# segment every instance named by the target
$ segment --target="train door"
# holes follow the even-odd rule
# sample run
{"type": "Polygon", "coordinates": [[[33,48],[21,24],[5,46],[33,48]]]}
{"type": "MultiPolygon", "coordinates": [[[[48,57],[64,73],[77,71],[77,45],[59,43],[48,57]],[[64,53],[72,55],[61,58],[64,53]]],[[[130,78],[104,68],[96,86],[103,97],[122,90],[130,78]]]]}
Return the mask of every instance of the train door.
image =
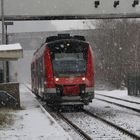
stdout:
{"type": "Polygon", "coordinates": [[[31,79],[32,91],[34,91],[35,83],[34,84],[35,80],[35,76],[34,63],[32,63],[31,66],[31,79]]]}
{"type": "Polygon", "coordinates": [[[43,75],[44,77],[43,70],[43,57],[42,56],[38,59],[37,64],[37,70],[38,84],[38,92],[41,97],[43,97],[44,87],[44,79],[43,75]]]}
{"type": "MultiPolygon", "coordinates": [[[[43,56],[41,56],[40,61],[40,92],[43,94],[44,90],[44,72],[43,68],[44,64],[43,66],[44,59],[43,61],[43,56]]],[[[42,95],[42,96],[43,96],[43,95],[42,95]]]]}

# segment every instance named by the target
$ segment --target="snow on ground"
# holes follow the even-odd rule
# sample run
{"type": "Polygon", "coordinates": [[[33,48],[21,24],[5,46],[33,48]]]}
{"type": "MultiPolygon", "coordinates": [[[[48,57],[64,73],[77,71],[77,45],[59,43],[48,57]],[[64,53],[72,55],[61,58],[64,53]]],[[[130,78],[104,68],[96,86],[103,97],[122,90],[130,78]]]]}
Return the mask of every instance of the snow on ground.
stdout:
{"type": "Polygon", "coordinates": [[[128,96],[128,91],[126,90],[114,90],[110,91],[104,90],[97,90],[96,92],[95,90],[95,95],[97,93],[110,96],[119,98],[124,99],[131,100],[129,101],[134,101],[135,103],[135,101],[140,103],[140,97],[132,96],[128,96]]]}
{"type": "Polygon", "coordinates": [[[46,140],[59,140],[57,139],[64,140],[71,140],[70,136],[59,126],[56,122],[47,112],[45,114],[44,112],[40,107],[39,103],[38,102],[33,96],[28,89],[22,86],[21,86],[20,90],[21,104],[22,109],[20,110],[12,111],[8,112],[11,114],[13,120],[13,124],[9,125],[7,125],[4,127],[0,126],[0,139],[3,140],[46,140]]]}
{"type": "MultiPolygon", "coordinates": [[[[20,87],[21,99],[21,105],[22,109],[20,110],[12,110],[8,112],[10,115],[12,119],[12,123],[2,126],[0,126],[0,140],[53,140],[59,140],[57,139],[64,140],[71,140],[71,138],[56,122],[48,113],[44,113],[44,112],[40,107],[40,106],[38,102],[35,98],[33,94],[24,86],[23,85],[20,87]]],[[[119,107],[93,99],[93,103],[92,103],[88,106],[85,107],[92,112],[96,113],[106,119],[120,125],[122,127],[126,128],[130,131],[134,132],[139,135],[140,133],[140,129],[139,124],[140,118],[138,113],[119,107]]],[[[126,90],[116,90],[112,91],[97,91],[97,93],[117,97],[124,99],[140,102],[140,98],[136,97],[128,96],[126,90]]],[[[92,131],[94,124],[90,124],[90,122],[88,118],[81,119],[81,123],[84,120],[89,121],[90,126],[88,125],[92,131]]],[[[86,125],[82,126],[81,125],[83,124],[79,123],[80,126],[83,127],[86,125]]],[[[107,139],[110,137],[108,134],[107,139]]],[[[77,120],[79,118],[75,116],[77,120]]],[[[104,130],[100,130],[101,132],[104,130]]],[[[117,137],[115,132],[115,136],[117,137]]]]}
{"type": "Polygon", "coordinates": [[[88,134],[92,139],[93,137],[93,140],[131,140],[133,139],[123,134],[112,127],[109,126],[102,122],[97,119],[87,115],[86,114],[81,112],[76,112],[78,113],[64,113],[63,115],[73,122],[74,122],[74,124],[78,125],[78,127],[82,128],[82,130],[88,134]]]}
{"type": "Polygon", "coordinates": [[[98,99],[102,99],[116,103],[120,103],[119,104],[127,106],[132,108],[137,109],[139,110],[140,108],[140,101],[140,97],[128,96],[127,94],[127,90],[115,90],[113,91],[98,91],[95,93],[95,98],[96,97],[98,97],[98,99]],[[121,98],[119,99],[124,99],[129,101],[133,101],[134,102],[139,103],[139,104],[138,104],[127,102],[120,100],[113,99],[106,97],[101,96],[97,94],[96,93],[100,93],[100,94],[109,96],[114,97],[121,98]]]}
{"type": "Polygon", "coordinates": [[[140,114],[125,108],[119,107],[115,105],[107,103],[102,101],[97,101],[99,100],[94,99],[92,103],[84,108],[88,110],[89,110],[89,111],[94,113],[101,117],[118,125],[121,127],[122,127],[140,136],[140,114]]]}
{"type": "MultiPolygon", "coordinates": [[[[94,98],[92,104],[91,102],[88,106],[84,107],[91,112],[92,112],[116,124],[140,136],[140,114],[136,112],[129,109],[123,108],[124,107],[119,107],[115,105],[108,103],[107,103],[103,101],[96,100],[96,98],[94,98]]],[[[140,103],[140,97],[136,97],[130,96],[127,95],[127,91],[125,90],[117,90],[107,91],[101,90],[103,91],[95,91],[95,96],[95,97],[99,97],[96,93],[100,93],[101,94],[115,97],[132,101],[136,101],[136,102],[140,103]]],[[[115,103],[115,100],[99,96],[101,97],[99,98],[104,98],[105,100],[114,101],[115,103]]],[[[116,102],[120,104],[121,102],[122,101],[116,100],[116,102]]],[[[126,102],[122,103],[127,106],[128,106],[128,103],[126,102]]],[[[134,105],[138,107],[140,105],[134,105]]]]}

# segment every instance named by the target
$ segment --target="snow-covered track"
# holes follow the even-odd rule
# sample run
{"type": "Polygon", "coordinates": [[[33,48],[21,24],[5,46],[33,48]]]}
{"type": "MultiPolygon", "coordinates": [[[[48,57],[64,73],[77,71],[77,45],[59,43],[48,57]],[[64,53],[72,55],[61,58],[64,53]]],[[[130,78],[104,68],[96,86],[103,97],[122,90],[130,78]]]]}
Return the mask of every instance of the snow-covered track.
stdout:
{"type": "Polygon", "coordinates": [[[97,119],[101,121],[114,128],[126,135],[127,135],[132,138],[136,140],[140,140],[140,136],[137,135],[119,126],[103,118],[99,116],[84,109],[83,108],[83,112],[88,115],[97,119]]]}
{"type": "MultiPolygon", "coordinates": [[[[65,116],[63,115],[62,114],[62,113],[59,115],[59,112],[55,112],[51,110],[49,109],[51,108],[46,107],[46,104],[45,103],[40,100],[42,99],[38,99],[38,100],[45,110],[47,110],[52,117],[55,118],[56,121],[56,117],[54,116],[57,116],[57,118],[61,118],[59,120],[61,119],[62,121],[60,122],[64,122],[68,124],[66,125],[69,125],[71,129],[71,130],[75,132],[74,134],[77,134],[80,138],[92,140],[91,139],[94,139],[94,136],[91,138],[91,136],[89,136],[89,135],[84,132],[87,132],[83,129],[81,130],[80,128],[84,128],[82,127],[77,126],[77,125],[74,121],[74,124],[72,120],[71,122],[69,118],[67,119],[67,117],[64,117],[65,116]],[[83,136],[81,133],[82,131],[84,134],[83,136]],[[61,115],[64,118],[60,117],[61,115]],[[67,122],[66,119],[69,120],[67,122]],[[86,134],[87,136],[87,138],[86,138],[86,134]]],[[[90,116],[100,121],[105,124],[106,124],[113,129],[113,128],[117,130],[116,131],[123,133],[124,135],[132,138],[138,140],[140,139],[140,136],[131,132],[129,131],[131,130],[126,130],[123,126],[123,128],[119,126],[118,126],[115,124],[102,118],[101,118],[95,114],[92,113],[87,111],[88,110],[83,110],[82,112],[89,116],[90,116]]],[[[29,86],[28,89],[30,90],[29,86]]],[[[86,127],[86,125],[83,126],[86,127]]],[[[74,114],[75,116],[75,113],[74,114]]],[[[65,130],[65,127],[64,128],[65,130]]],[[[100,137],[100,134],[99,135],[100,137]]]]}
{"type": "MultiPolygon", "coordinates": [[[[56,112],[52,111],[52,109],[45,104],[47,103],[44,104],[43,100],[42,102],[40,98],[37,98],[38,101],[42,107],[42,109],[43,107],[45,111],[46,110],[55,120],[56,116],[63,120],[66,124],[70,126],[72,130],[73,129],[78,135],[80,135],[81,138],[87,140],[94,140],[88,135],[81,129],[75,124],[70,121],[70,120],[65,117],[64,116],[63,114],[58,111],[56,112]]],[[[24,84],[25,87],[32,92],[31,88],[24,84]]]]}
{"type": "Polygon", "coordinates": [[[60,111],[59,113],[59,108],[55,108],[55,110],[56,111],[53,110],[54,108],[52,108],[46,105],[46,103],[45,105],[43,101],[40,101],[42,100],[38,98],[38,100],[41,105],[57,122],[57,118],[58,118],[64,121],[73,131],[79,135],[80,138],[81,136],[81,139],[88,140],[94,140],[92,138],[81,129],[75,124],[71,121],[65,117],[64,116],[60,111]]]}
{"type": "Polygon", "coordinates": [[[140,113],[140,109],[138,109],[128,106],[121,104],[111,101],[108,101],[108,100],[95,97],[96,100],[98,100],[112,104],[125,108],[132,110],[136,112],[140,113]]]}
{"type": "Polygon", "coordinates": [[[92,138],[81,129],[75,124],[71,121],[65,117],[64,116],[63,114],[58,112],[57,115],[63,120],[70,126],[83,138],[87,140],[94,140],[92,138]]]}
{"type": "Polygon", "coordinates": [[[140,103],[135,101],[132,101],[128,100],[115,97],[101,94],[97,93],[95,94],[97,95],[110,98],[113,99],[119,100],[131,103],[138,104],[140,105],[140,103]]]}

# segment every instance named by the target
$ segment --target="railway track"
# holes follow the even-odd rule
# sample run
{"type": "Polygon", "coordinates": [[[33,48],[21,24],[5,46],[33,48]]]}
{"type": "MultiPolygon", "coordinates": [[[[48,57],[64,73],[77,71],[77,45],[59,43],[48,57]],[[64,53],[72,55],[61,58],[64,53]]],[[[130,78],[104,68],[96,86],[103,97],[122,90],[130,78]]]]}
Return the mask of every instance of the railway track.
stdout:
{"type": "Polygon", "coordinates": [[[113,99],[119,100],[127,102],[136,104],[140,105],[140,103],[138,102],[128,100],[115,97],[110,96],[97,93],[95,94],[97,95],[110,98],[113,99]]]}
{"type": "MultiPolygon", "coordinates": [[[[99,120],[100,121],[101,121],[109,126],[113,127],[114,128],[119,131],[125,135],[126,135],[132,138],[132,139],[139,140],[140,140],[140,136],[137,135],[119,126],[118,126],[115,124],[111,122],[109,122],[109,121],[102,118],[97,115],[92,113],[88,111],[83,109],[82,111],[89,116],[93,117],[94,118],[99,120]]],[[[79,127],[74,123],[64,116],[61,112],[57,112],[56,115],[61,119],[68,125],[77,133],[81,136],[79,137],[82,137],[82,139],[91,140],[93,140],[93,138],[92,138],[79,127]]],[[[55,119],[56,117],[50,110],[46,109],[46,106],[45,108],[51,115],[51,117],[52,115],[55,119]]]]}
{"type": "Polygon", "coordinates": [[[70,120],[65,117],[64,116],[64,115],[57,110],[57,112],[51,111],[53,110],[49,107],[45,105],[47,104],[43,104],[45,103],[38,98],[37,101],[38,99],[38,101],[44,109],[48,112],[49,112],[49,113],[55,120],[57,117],[62,120],[69,126],[70,126],[70,128],[74,130],[74,132],[78,134],[79,136],[80,137],[85,140],[94,140],[92,138],[81,129],[75,124],[70,121],[70,120]]]}
{"type": "MultiPolygon", "coordinates": [[[[119,131],[125,135],[126,135],[132,138],[132,139],[139,140],[140,140],[140,136],[137,135],[131,132],[130,132],[127,130],[121,127],[117,126],[117,125],[102,118],[97,115],[90,112],[84,109],[80,110],[87,115],[100,121],[106,124],[110,127],[112,127],[116,129],[118,131],[119,131]]],[[[71,121],[60,112],[59,111],[55,114],[66,123],[73,129],[77,132],[75,133],[78,133],[80,136],[81,137],[84,139],[89,140],[94,140],[94,138],[93,138],[86,133],[79,127],[74,123],[71,121]]],[[[55,119],[56,117],[52,112],[49,112],[55,119]]]]}
{"type": "MultiPolygon", "coordinates": [[[[117,125],[103,118],[102,118],[99,116],[84,109],[80,110],[85,113],[87,115],[96,119],[97,119],[102,122],[108,125],[109,126],[113,127],[114,128],[119,131],[125,135],[126,135],[132,138],[132,139],[139,140],[140,140],[140,136],[137,135],[117,125]]],[[[74,123],[71,121],[60,112],[59,111],[56,113],[58,117],[64,121],[73,129],[84,139],[89,140],[93,140],[93,138],[92,138],[87,134],[80,128],[74,123]]],[[[55,115],[53,113],[49,112],[50,113],[55,119],[55,115]]]]}
{"type": "Polygon", "coordinates": [[[126,135],[127,135],[132,138],[136,140],[140,140],[140,136],[137,135],[119,126],[103,118],[102,118],[99,116],[84,109],[83,108],[83,112],[90,116],[95,118],[101,121],[114,128],[126,135]]]}
{"type": "MultiPolygon", "coordinates": [[[[86,140],[94,140],[92,138],[81,129],[75,124],[73,123],[65,117],[64,116],[63,114],[58,111],[54,113],[50,107],[46,106],[46,104],[44,104],[43,100],[42,102],[40,98],[37,98],[38,101],[42,107],[43,108],[45,108],[42,110],[47,110],[45,111],[49,112],[50,115],[54,118],[56,118],[56,115],[61,119],[69,126],[71,127],[71,130],[72,128],[75,132],[76,133],[83,139],[86,140]]],[[[24,84],[24,85],[28,90],[32,92],[31,88],[24,84]]]]}
{"type": "Polygon", "coordinates": [[[50,109],[50,108],[46,106],[42,106],[44,107],[46,111],[48,111],[53,118],[57,118],[57,117],[65,122],[69,127],[75,131],[75,133],[77,133],[82,139],[87,140],[93,140],[93,138],[92,138],[87,134],[80,128],[75,124],[67,118],[60,112],[59,111],[55,112],[50,109]]]}
{"type": "Polygon", "coordinates": [[[65,117],[64,116],[63,114],[58,112],[57,115],[63,120],[77,132],[83,139],[89,140],[93,140],[93,138],[92,138],[87,134],[80,128],[75,124],[71,121],[65,117]]]}
{"type": "Polygon", "coordinates": [[[105,100],[107,99],[103,99],[96,97],[95,98],[95,99],[105,102],[119,106],[125,108],[132,110],[136,112],[140,113],[140,109],[139,109],[132,107],[121,104],[111,101],[105,100]]]}
{"type": "MultiPolygon", "coordinates": [[[[40,100],[39,101],[40,103],[46,111],[47,111],[55,118],[56,118],[54,114],[55,114],[68,125],[79,135],[80,135],[81,138],[88,140],[92,140],[93,138],[86,133],[74,123],[71,121],[60,112],[53,113],[52,110],[51,112],[49,108],[42,104],[44,104],[45,103],[40,100]]],[[[97,119],[102,122],[116,129],[125,135],[126,135],[136,140],[140,140],[140,136],[137,135],[119,126],[118,126],[115,124],[106,120],[103,118],[102,118],[99,116],[84,109],[82,109],[83,112],[89,116],[93,117],[93,118],[97,119]]],[[[29,90],[30,90],[30,88],[26,86],[29,90]]]]}

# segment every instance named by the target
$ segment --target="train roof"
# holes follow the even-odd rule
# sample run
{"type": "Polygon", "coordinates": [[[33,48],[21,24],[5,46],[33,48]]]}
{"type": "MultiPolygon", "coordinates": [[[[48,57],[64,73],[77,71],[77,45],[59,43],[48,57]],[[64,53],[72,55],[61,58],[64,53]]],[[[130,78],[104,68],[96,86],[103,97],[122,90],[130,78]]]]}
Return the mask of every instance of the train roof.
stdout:
{"type": "Polygon", "coordinates": [[[47,37],[45,43],[50,43],[51,42],[60,40],[65,39],[75,39],[81,41],[86,41],[85,37],[83,36],[78,35],[70,36],[70,34],[58,34],[57,36],[53,36],[47,37]]]}
{"type": "MultiPolygon", "coordinates": [[[[51,43],[56,41],[68,39],[67,40],[69,39],[73,39],[79,41],[84,41],[85,43],[86,40],[84,36],[76,35],[72,36],[69,34],[59,34],[56,36],[50,36],[46,38],[45,45],[47,43],[51,43]]],[[[40,47],[40,48],[39,48],[35,51],[33,55],[35,55],[42,46],[45,44],[43,43],[40,47]]]]}

